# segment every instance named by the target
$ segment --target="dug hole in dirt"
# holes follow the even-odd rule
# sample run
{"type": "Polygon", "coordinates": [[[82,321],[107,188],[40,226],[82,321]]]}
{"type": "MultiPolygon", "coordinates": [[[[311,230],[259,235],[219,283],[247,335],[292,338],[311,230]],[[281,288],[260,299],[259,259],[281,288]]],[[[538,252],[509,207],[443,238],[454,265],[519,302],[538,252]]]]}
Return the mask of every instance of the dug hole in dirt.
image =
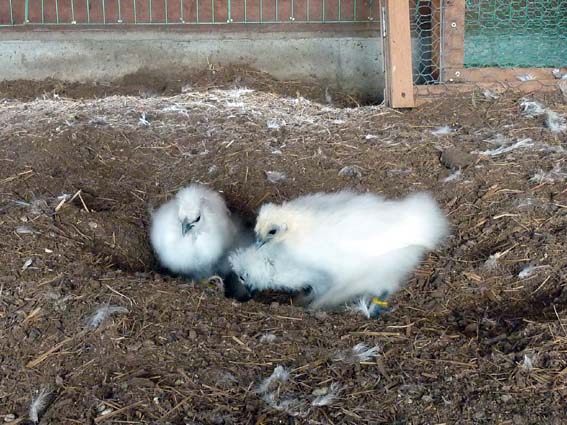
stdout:
{"type": "MultiPolygon", "coordinates": [[[[494,98],[475,93],[402,112],[379,106],[352,107],[355,101],[331,92],[337,103],[324,103],[326,88],[276,81],[255,71],[234,69],[194,78],[148,95],[142,80],[134,91],[128,84],[107,86],[102,93],[87,85],[17,82],[0,85],[1,194],[0,213],[0,413],[6,422],[76,423],[199,424],[563,424],[567,415],[567,235],[567,135],[546,128],[546,115],[531,117],[522,112],[520,96],[510,93],[494,98]],[[231,207],[251,218],[264,201],[280,201],[310,192],[348,188],[396,196],[429,189],[448,215],[453,234],[442,248],[428,256],[392,301],[392,311],[372,321],[357,311],[311,313],[290,304],[289,296],[240,303],[225,298],[215,285],[198,284],[159,273],[147,240],[149,211],[173,195],[179,187],[196,180],[223,192],[231,207]]],[[[566,117],[567,105],[558,94],[536,96],[546,108],[566,117]]]]}

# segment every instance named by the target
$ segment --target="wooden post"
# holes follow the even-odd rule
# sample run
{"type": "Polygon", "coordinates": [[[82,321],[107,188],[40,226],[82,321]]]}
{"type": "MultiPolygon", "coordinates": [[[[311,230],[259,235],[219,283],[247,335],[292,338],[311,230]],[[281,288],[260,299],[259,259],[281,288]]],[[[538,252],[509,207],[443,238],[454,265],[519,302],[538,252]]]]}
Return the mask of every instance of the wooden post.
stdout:
{"type": "Polygon", "coordinates": [[[385,50],[384,59],[386,63],[386,101],[388,105],[394,108],[410,108],[415,106],[413,83],[411,38],[410,29],[409,0],[383,0],[385,7],[385,17],[384,21],[385,27],[382,32],[385,38],[385,50]]]}
{"type": "Polygon", "coordinates": [[[464,55],[465,27],[464,29],[465,19],[465,0],[446,0],[443,12],[442,21],[442,32],[443,36],[442,45],[443,56],[442,61],[442,82],[458,82],[463,81],[464,55]]]}

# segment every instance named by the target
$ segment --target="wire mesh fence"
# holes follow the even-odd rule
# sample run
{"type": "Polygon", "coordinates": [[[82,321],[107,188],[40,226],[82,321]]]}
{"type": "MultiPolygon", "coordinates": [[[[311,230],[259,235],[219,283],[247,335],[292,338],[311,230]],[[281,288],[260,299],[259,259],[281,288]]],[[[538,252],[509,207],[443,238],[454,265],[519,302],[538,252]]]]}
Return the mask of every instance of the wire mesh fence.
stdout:
{"type": "Polygon", "coordinates": [[[39,25],[114,25],[129,24],[133,25],[238,24],[317,23],[366,23],[379,20],[378,0],[0,0],[0,26],[39,25]]]}
{"type": "Polygon", "coordinates": [[[547,67],[560,68],[567,66],[567,0],[466,0],[461,7],[464,14],[464,45],[454,46],[449,50],[444,49],[444,38],[447,25],[455,26],[455,22],[445,22],[445,15],[447,0],[409,0],[411,13],[412,44],[414,67],[414,84],[435,84],[443,81],[443,71],[447,56],[459,51],[464,55],[459,66],[463,68],[487,68],[491,67],[506,68],[516,67],[527,68],[547,67]]]}
{"type": "Polygon", "coordinates": [[[567,65],[567,0],[466,0],[465,25],[465,54],[464,67],[559,67],[567,65]]]}
{"type": "Polygon", "coordinates": [[[414,84],[433,84],[438,82],[440,77],[441,59],[441,2],[433,0],[410,0],[410,24],[412,35],[412,53],[414,65],[414,84]]]}

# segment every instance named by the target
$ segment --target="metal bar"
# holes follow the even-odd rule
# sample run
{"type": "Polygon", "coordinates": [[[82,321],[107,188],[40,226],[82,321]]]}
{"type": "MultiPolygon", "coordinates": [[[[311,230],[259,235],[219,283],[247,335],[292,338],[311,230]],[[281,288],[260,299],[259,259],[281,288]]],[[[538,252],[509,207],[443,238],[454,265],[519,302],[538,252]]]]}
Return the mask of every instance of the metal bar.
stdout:
{"type": "Polygon", "coordinates": [[[356,21],[357,19],[357,0],[353,0],[353,21],[356,21]]]}
{"type": "Polygon", "coordinates": [[[306,11],[306,19],[309,23],[310,19],[310,0],[307,0],[306,5],[307,10],[306,11]]]}
{"type": "Polygon", "coordinates": [[[278,0],[275,0],[275,20],[278,21],[279,13],[277,12],[279,12],[278,8],[279,10],[278,4],[278,0]]]}
{"type": "Polygon", "coordinates": [[[91,23],[90,22],[90,0],[86,0],[86,10],[87,24],[91,23]]]}
{"type": "Polygon", "coordinates": [[[228,0],[227,3],[227,23],[231,23],[232,22],[231,13],[231,0],[228,0]]]}
{"type": "Polygon", "coordinates": [[[247,0],[244,0],[244,23],[248,22],[247,21],[247,0]]]}
{"type": "Polygon", "coordinates": [[[168,24],[168,0],[164,0],[164,5],[165,9],[164,12],[165,24],[168,24]]]}
{"type": "MultiPolygon", "coordinates": [[[[56,17],[56,22],[58,25],[60,21],[59,18],[59,13],[58,0],[55,0],[56,17]]],[[[27,0],[26,0],[26,4],[27,2],[27,0]]]]}
{"type": "Polygon", "coordinates": [[[322,21],[325,22],[325,12],[326,0],[322,0],[322,21]]]}
{"type": "Polygon", "coordinates": [[[341,0],[338,0],[338,21],[341,21],[341,0]]]}
{"type": "Polygon", "coordinates": [[[215,23],[215,7],[214,0],[211,0],[211,15],[212,23],[215,23]]]}
{"type": "Polygon", "coordinates": [[[42,19],[41,17],[42,24],[45,24],[45,20],[44,7],[44,0],[41,0],[41,11],[42,19]]]}
{"type": "Polygon", "coordinates": [[[121,0],[117,0],[118,14],[118,19],[117,21],[118,23],[122,23],[121,8],[121,0]]]}
{"type": "Polygon", "coordinates": [[[199,18],[199,0],[195,0],[196,2],[196,23],[200,23],[199,18]]]}
{"type": "Polygon", "coordinates": [[[134,23],[137,24],[137,7],[136,0],[133,0],[133,9],[134,19],[134,23]]]}
{"type": "Polygon", "coordinates": [[[25,23],[29,23],[29,0],[25,0],[24,8],[25,6],[24,15],[24,21],[25,23]]]}
{"type": "Polygon", "coordinates": [[[106,24],[106,11],[105,0],[102,0],[102,8],[103,20],[103,24],[106,24]]]}
{"type": "Polygon", "coordinates": [[[259,14],[260,12],[259,21],[261,23],[263,23],[263,0],[260,0],[259,3],[259,14]]]}
{"type": "Polygon", "coordinates": [[[294,12],[295,8],[294,1],[296,0],[291,0],[291,13],[290,20],[294,21],[295,19],[294,12]]]}
{"type": "Polygon", "coordinates": [[[76,24],[75,16],[74,5],[74,0],[71,0],[71,22],[72,24],[76,24]]]}
{"type": "Polygon", "coordinates": [[[184,19],[184,7],[183,0],[180,0],[180,20],[183,24],[185,22],[184,19]]]}
{"type": "Polygon", "coordinates": [[[149,0],[149,23],[153,23],[153,19],[152,6],[152,0],[149,0]]]}

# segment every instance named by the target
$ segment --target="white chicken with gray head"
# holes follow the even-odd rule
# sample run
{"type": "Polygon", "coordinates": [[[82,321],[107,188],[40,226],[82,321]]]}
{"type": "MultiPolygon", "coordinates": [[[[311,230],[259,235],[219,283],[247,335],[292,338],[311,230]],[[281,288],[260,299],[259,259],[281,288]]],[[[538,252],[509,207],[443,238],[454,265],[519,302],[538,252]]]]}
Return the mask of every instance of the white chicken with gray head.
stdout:
{"type": "Polygon", "coordinates": [[[284,247],[273,246],[269,244],[258,250],[254,245],[236,250],[230,254],[228,260],[233,271],[239,278],[242,284],[252,291],[270,289],[281,290],[298,291],[314,287],[323,287],[328,284],[330,276],[324,272],[307,266],[297,261],[286,252],[284,247]]]}
{"type": "Polygon", "coordinates": [[[220,194],[200,184],[193,184],[178,191],[173,199],[163,205],[152,214],[150,234],[151,245],[156,254],[160,264],[171,272],[196,279],[206,278],[216,273],[223,274],[227,272],[225,263],[227,254],[238,242],[239,230],[220,194]]]}
{"type": "MultiPolygon", "coordinates": [[[[326,279],[314,279],[312,283],[313,308],[332,307],[363,296],[382,297],[386,294],[390,295],[399,289],[411,271],[416,267],[427,252],[436,248],[448,233],[448,222],[433,198],[425,193],[413,194],[402,200],[387,200],[375,194],[358,194],[349,190],[336,193],[319,193],[300,197],[280,205],[266,204],[261,207],[255,228],[258,250],[269,249],[266,255],[272,258],[286,257],[285,262],[315,271],[326,279]]],[[[270,279],[268,286],[277,282],[278,288],[294,286],[293,279],[283,274],[279,277],[270,279]]],[[[264,287],[252,279],[247,285],[256,288],[264,287]]]]}

